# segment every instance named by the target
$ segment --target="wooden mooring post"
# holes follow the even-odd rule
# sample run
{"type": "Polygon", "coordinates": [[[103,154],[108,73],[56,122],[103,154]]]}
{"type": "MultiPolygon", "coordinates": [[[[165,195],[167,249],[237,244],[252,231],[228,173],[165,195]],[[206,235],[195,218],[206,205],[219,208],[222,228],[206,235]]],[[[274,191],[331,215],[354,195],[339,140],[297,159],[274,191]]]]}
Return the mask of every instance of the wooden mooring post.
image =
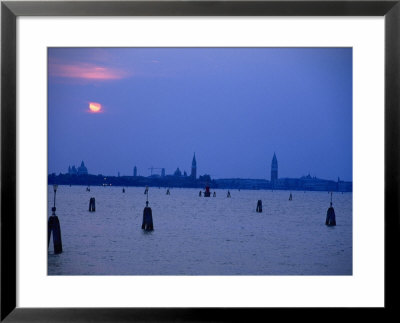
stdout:
{"type": "Polygon", "coordinates": [[[96,209],[95,204],[95,198],[93,197],[90,198],[89,207],[89,212],[95,212],[96,209]]]}
{"type": "Polygon", "coordinates": [[[143,211],[143,218],[142,225],[142,229],[146,231],[153,231],[154,229],[153,225],[152,210],[148,205],[149,203],[150,202],[146,201],[146,206],[143,211]]]}
{"type": "Polygon", "coordinates": [[[327,211],[326,220],[325,224],[329,226],[336,226],[335,212],[333,207],[332,204],[332,191],[331,193],[331,197],[330,206],[327,211]]]}
{"type": "Polygon", "coordinates": [[[55,203],[56,199],[56,193],[58,186],[59,185],[53,185],[54,195],[54,203],[52,209],[52,214],[49,218],[48,223],[48,248],[49,246],[51,233],[53,235],[53,239],[54,253],[58,254],[62,253],[61,229],[59,220],[55,213],[56,211],[55,203]]]}
{"type": "Polygon", "coordinates": [[[256,210],[256,212],[261,213],[262,211],[262,200],[258,200],[256,210]]]}

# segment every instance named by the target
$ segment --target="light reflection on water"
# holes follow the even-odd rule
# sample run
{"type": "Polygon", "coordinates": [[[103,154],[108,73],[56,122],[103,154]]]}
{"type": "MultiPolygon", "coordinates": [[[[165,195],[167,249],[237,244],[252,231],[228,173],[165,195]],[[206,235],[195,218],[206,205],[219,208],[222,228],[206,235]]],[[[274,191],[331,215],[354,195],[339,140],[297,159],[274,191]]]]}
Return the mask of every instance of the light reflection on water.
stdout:
{"type": "MultiPolygon", "coordinates": [[[[325,227],[325,219],[331,196],[326,192],[314,192],[292,191],[293,201],[288,201],[290,191],[240,190],[230,190],[232,198],[226,198],[227,190],[215,190],[217,197],[198,197],[200,189],[170,189],[171,195],[166,195],[166,188],[149,188],[149,205],[153,211],[154,231],[146,234],[141,228],[142,214],[146,199],[144,188],[126,187],[124,194],[121,187],[91,187],[91,192],[86,192],[86,186],[58,186],[56,205],[62,233],[63,254],[54,255],[51,239],[48,257],[48,275],[352,275],[352,193],[333,193],[337,227],[325,227]],[[88,211],[90,197],[96,197],[96,212],[92,213],[88,211]],[[258,199],[263,201],[263,213],[255,213],[258,199]]],[[[48,217],[53,205],[53,188],[49,185],[48,190],[48,217]]]]}

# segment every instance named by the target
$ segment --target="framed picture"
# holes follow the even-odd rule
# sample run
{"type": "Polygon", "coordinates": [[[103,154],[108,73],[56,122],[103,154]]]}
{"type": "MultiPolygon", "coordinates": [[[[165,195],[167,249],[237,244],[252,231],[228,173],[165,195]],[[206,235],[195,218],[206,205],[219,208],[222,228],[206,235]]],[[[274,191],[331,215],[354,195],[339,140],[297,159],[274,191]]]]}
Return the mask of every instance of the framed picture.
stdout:
{"type": "Polygon", "coordinates": [[[1,319],[7,321],[35,320],[50,321],[137,321],[204,320],[229,321],[265,310],[312,308],[377,308],[376,315],[395,310],[397,245],[399,241],[398,192],[399,24],[400,4],[396,1],[250,1],[210,1],[42,2],[2,1],[2,83],[1,136],[2,140],[1,257],[1,319]]]}

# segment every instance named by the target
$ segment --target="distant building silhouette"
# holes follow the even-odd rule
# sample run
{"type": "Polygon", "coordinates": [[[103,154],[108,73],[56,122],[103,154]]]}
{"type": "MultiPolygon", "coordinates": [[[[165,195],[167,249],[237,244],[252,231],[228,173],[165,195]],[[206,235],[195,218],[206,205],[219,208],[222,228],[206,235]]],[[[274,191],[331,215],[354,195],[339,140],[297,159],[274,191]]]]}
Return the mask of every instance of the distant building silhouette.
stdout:
{"type": "Polygon", "coordinates": [[[86,167],[85,166],[84,162],[82,160],[81,165],[82,166],[78,167],[78,175],[87,175],[88,173],[88,171],[86,167]]]}
{"type": "Polygon", "coordinates": [[[197,177],[197,165],[196,161],[195,154],[194,154],[192,162],[191,173],[191,175],[190,175],[192,179],[196,179],[197,177]]]}
{"type": "Polygon", "coordinates": [[[78,173],[76,168],[73,164],[72,168],[70,165],[68,168],[68,174],[71,175],[77,175],[77,173],[78,173]]]}
{"type": "Polygon", "coordinates": [[[133,171],[133,176],[136,177],[137,175],[137,168],[135,165],[133,171]]]}
{"type": "Polygon", "coordinates": [[[84,162],[82,160],[80,168],[79,166],[77,169],[74,164],[71,168],[71,166],[68,167],[68,174],[71,175],[88,175],[88,171],[86,167],[85,166],[84,162]]]}
{"type": "Polygon", "coordinates": [[[181,170],[180,172],[179,166],[174,173],[174,176],[179,177],[183,176],[182,175],[181,170]]]}
{"type": "Polygon", "coordinates": [[[165,177],[165,168],[162,168],[161,173],[161,177],[165,177]]]}
{"type": "Polygon", "coordinates": [[[278,181],[278,164],[276,156],[276,154],[274,153],[271,165],[271,184],[272,188],[276,187],[276,185],[278,181]]]}

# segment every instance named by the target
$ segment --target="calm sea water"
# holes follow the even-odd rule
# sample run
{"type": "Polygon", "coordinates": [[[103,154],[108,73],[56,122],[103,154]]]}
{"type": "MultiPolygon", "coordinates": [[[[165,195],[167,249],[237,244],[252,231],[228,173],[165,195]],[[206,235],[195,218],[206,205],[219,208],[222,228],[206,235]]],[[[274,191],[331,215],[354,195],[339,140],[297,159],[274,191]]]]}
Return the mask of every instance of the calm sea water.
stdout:
{"type": "MultiPolygon", "coordinates": [[[[326,192],[292,192],[293,200],[288,202],[290,191],[240,190],[230,190],[232,198],[226,198],[227,190],[215,190],[217,197],[198,197],[199,189],[170,189],[171,195],[166,195],[166,188],[149,188],[149,205],[153,211],[154,232],[146,233],[141,228],[143,210],[146,199],[143,188],[126,187],[124,194],[121,187],[91,187],[91,192],[86,192],[86,186],[59,186],[56,199],[57,214],[61,225],[63,253],[58,255],[53,254],[53,244],[51,238],[48,256],[48,275],[352,275],[352,193],[333,193],[337,227],[325,227],[325,218],[331,195],[326,192]],[[96,197],[96,212],[90,213],[88,209],[90,197],[96,197]],[[263,213],[256,213],[256,203],[260,198],[263,203],[263,213]]],[[[48,186],[49,217],[53,203],[53,188],[48,186]]]]}

